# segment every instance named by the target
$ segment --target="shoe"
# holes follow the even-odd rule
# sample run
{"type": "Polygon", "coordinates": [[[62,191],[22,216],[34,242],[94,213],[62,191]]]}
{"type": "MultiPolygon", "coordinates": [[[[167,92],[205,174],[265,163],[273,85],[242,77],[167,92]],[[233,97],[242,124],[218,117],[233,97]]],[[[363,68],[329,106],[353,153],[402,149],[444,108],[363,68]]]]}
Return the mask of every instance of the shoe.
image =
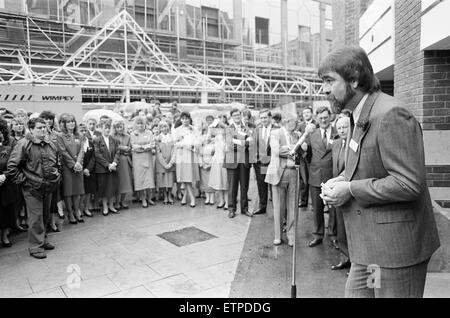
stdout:
{"type": "Polygon", "coordinates": [[[196,206],[196,204],[190,204],[191,209],[192,208],[195,208],[196,206]]]}
{"type": "Polygon", "coordinates": [[[118,210],[109,208],[109,210],[108,208],[109,212],[116,214],[120,214],[120,212],[118,210]]]}
{"type": "Polygon", "coordinates": [[[155,204],[156,203],[152,200],[150,200],[149,199],[148,204],[154,206],[155,204]]]}
{"type": "Polygon", "coordinates": [[[55,248],[55,246],[50,243],[48,243],[48,242],[43,245],[44,250],[54,250],[55,248]]]}
{"type": "Polygon", "coordinates": [[[216,206],[217,209],[223,209],[225,206],[225,204],[220,205],[216,206]]]}
{"type": "Polygon", "coordinates": [[[249,217],[253,217],[253,214],[248,211],[245,211],[240,213],[243,214],[249,217]]]}
{"type": "Polygon", "coordinates": [[[15,231],[16,230],[20,232],[27,232],[27,228],[26,230],[23,226],[18,225],[15,227],[15,231]]]}
{"type": "Polygon", "coordinates": [[[347,261],[343,262],[338,263],[340,264],[333,265],[331,266],[331,270],[339,270],[343,269],[350,268],[351,264],[351,262],[350,261],[347,261]]]}
{"type": "Polygon", "coordinates": [[[83,218],[81,216],[78,218],[76,218],[77,222],[80,223],[84,223],[85,222],[83,218]]]}
{"type": "Polygon", "coordinates": [[[331,241],[331,244],[335,249],[339,250],[340,248],[338,244],[338,240],[335,239],[331,241]]]}
{"type": "Polygon", "coordinates": [[[280,245],[282,244],[280,243],[282,243],[280,239],[275,239],[273,242],[273,244],[277,246],[280,245]]]}
{"type": "Polygon", "coordinates": [[[83,215],[87,216],[88,217],[93,217],[93,214],[89,211],[83,211],[83,215]]]}
{"type": "Polygon", "coordinates": [[[266,214],[266,209],[264,208],[260,208],[262,209],[259,209],[253,212],[253,216],[254,215],[266,214]]]}
{"type": "Polygon", "coordinates": [[[45,253],[46,252],[36,252],[34,253],[30,253],[30,257],[31,256],[38,259],[43,259],[47,257],[45,253]]]}
{"type": "Polygon", "coordinates": [[[225,206],[223,209],[226,210],[228,210],[228,207],[225,206]]]}
{"type": "Polygon", "coordinates": [[[109,213],[109,211],[107,210],[105,210],[102,212],[103,216],[107,216],[109,213]]]}
{"type": "Polygon", "coordinates": [[[64,219],[65,217],[64,212],[62,211],[58,211],[58,215],[60,219],[64,219]]]}
{"type": "Polygon", "coordinates": [[[75,224],[79,223],[75,220],[76,221],[69,221],[70,224],[75,224]]]}
{"type": "Polygon", "coordinates": [[[307,207],[308,205],[309,204],[300,203],[298,206],[298,207],[303,208],[307,207]]]}
{"type": "Polygon", "coordinates": [[[2,241],[2,247],[7,248],[13,247],[12,246],[12,242],[8,242],[6,243],[2,241]]]}
{"type": "Polygon", "coordinates": [[[51,226],[49,226],[51,231],[55,233],[57,232],[61,232],[60,231],[57,226],[54,227],[50,225],[51,226]]]}
{"type": "Polygon", "coordinates": [[[289,239],[288,240],[288,246],[293,247],[294,245],[294,241],[289,239]]]}
{"type": "Polygon", "coordinates": [[[234,218],[235,216],[235,212],[231,211],[229,211],[228,216],[230,218],[234,218]]]}
{"type": "Polygon", "coordinates": [[[316,238],[312,240],[311,240],[308,245],[310,247],[314,247],[321,244],[323,241],[323,239],[321,238],[316,238]]]}
{"type": "Polygon", "coordinates": [[[129,209],[129,206],[127,205],[121,204],[121,208],[127,210],[125,209],[129,209]]]}
{"type": "Polygon", "coordinates": [[[148,208],[148,204],[147,203],[143,203],[142,206],[142,208],[148,208]]]}

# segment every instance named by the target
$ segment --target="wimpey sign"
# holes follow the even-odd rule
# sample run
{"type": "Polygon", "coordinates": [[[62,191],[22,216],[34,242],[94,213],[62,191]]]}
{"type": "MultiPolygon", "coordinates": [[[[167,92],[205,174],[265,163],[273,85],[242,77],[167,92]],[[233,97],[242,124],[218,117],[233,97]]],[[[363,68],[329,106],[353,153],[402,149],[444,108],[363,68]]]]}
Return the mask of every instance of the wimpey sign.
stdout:
{"type": "Polygon", "coordinates": [[[22,108],[32,112],[40,112],[44,110],[50,110],[58,114],[69,112],[75,114],[76,118],[81,118],[83,114],[82,109],[82,99],[81,88],[77,87],[49,86],[15,85],[0,85],[0,105],[9,109],[14,110],[18,108],[22,108]]]}

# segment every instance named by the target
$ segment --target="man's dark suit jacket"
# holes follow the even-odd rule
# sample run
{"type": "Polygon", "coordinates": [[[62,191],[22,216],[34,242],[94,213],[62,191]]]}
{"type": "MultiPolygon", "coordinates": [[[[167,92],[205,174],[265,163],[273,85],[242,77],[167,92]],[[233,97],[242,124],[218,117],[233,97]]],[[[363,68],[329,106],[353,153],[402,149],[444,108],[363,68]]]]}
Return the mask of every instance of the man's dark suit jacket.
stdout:
{"type": "Polygon", "coordinates": [[[109,165],[114,162],[118,165],[119,163],[119,153],[118,148],[119,144],[118,141],[111,136],[109,138],[109,151],[104,140],[103,136],[94,139],[95,159],[95,173],[110,173],[109,169],[109,165]]]}
{"type": "Polygon", "coordinates": [[[421,126],[412,114],[404,108],[398,106],[393,97],[380,92],[370,94],[364,105],[354,132],[352,145],[350,135],[346,144],[354,147],[347,147],[347,155],[345,173],[346,180],[351,181],[350,187],[353,197],[342,207],[348,239],[350,258],[355,263],[364,265],[375,264],[381,267],[394,268],[411,266],[429,259],[440,245],[429,192],[426,181],[424,147],[421,126]]]}
{"type": "Polygon", "coordinates": [[[325,148],[321,134],[319,127],[307,138],[308,150],[307,149],[308,155],[306,156],[312,158],[309,166],[309,179],[308,181],[309,185],[316,187],[321,187],[321,183],[326,183],[330,178],[331,180],[333,171],[332,168],[332,149],[334,141],[337,135],[336,129],[332,128],[331,133],[330,141],[325,148]]]}
{"type": "Polygon", "coordinates": [[[332,164],[333,172],[333,177],[337,177],[338,176],[344,171],[345,167],[345,145],[342,151],[341,157],[342,155],[342,157],[339,161],[338,159],[341,152],[343,142],[344,141],[340,138],[334,141],[332,148],[332,154],[333,166],[332,164]]]}
{"type": "Polygon", "coordinates": [[[251,136],[254,137],[254,128],[245,127],[243,130],[243,134],[239,133],[235,126],[232,124],[226,128],[225,139],[226,150],[225,151],[225,159],[223,167],[227,169],[237,169],[239,163],[244,164],[245,168],[250,168],[252,163],[256,163],[256,156],[253,155],[256,154],[256,147],[254,142],[247,142],[246,139],[251,136]],[[233,143],[233,139],[239,140],[243,144],[237,145],[233,143]]]}

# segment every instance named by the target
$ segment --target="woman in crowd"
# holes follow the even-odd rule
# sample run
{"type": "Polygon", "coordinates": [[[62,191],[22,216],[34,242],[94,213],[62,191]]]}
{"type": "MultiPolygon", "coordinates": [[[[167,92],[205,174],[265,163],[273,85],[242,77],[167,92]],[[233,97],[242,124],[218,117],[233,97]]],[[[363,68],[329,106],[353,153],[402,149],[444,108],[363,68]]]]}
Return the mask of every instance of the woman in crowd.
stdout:
{"type": "MultiPolygon", "coordinates": [[[[155,143],[155,147],[157,145],[156,144],[159,139],[160,134],[159,123],[161,121],[156,119],[155,117],[151,125],[151,129],[155,143]]],[[[158,183],[158,178],[155,178],[155,192],[153,197],[152,200],[157,200],[157,197],[160,201],[162,193],[158,192],[160,187],[158,183]]],[[[153,158],[153,168],[155,172],[156,170],[156,166],[157,162],[156,155],[154,155],[153,158]]],[[[156,147],[155,150],[156,152],[156,147]]]]}
{"type": "Polygon", "coordinates": [[[9,235],[10,229],[16,226],[16,215],[17,203],[20,199],[18,186],[13,183],[5,174],[10,154],[12,149],[9,137],[8,123],[4,119],[0,118],[0,199],[0,232],[1,244],[4,248],[13,246],[9,239],[9,235]]]}
{"type": "Polygon", "coordinates": [[[129,209],[128,201],[129,197],[133,192],[132,170],[131,147],[131,137],[126,133],[125,128],[125,122],[122,120],[119,121],[115,121],[113,126],[114,130],[113,137],[118,141],[119,145],[119,163],[117,168],[118,184],[118,195],[116,201],[116,209],[129,209]]]}
{"type": "Polygon", "coordinates": [[[27,128],[27,124],[29,119],[28,114],[24,109],[18,109],[13,113],[15,118],[18,119],[22,120],[25,124],[26,130],[27,128]]]}
{"type": "Polygon", "coordinates": [[[205,205],[209,204],[214,205],[214,194],[215,190],[211,187],[209,185],[212,157],[214,153],[214,144],[208,129],[208,123],[204,122],[202,125],[202,135],[201,140],[202,144],[200,150],[199,158],[200,176],[200,191],[205,193],[205,205]]]}
{"type": "Polygon", "coordinates": [[[155,143],[152,132],[146,130],[146,117],[137,117],[135,120],[135,131],[131,134],[132,157],[134,184],[135,192],[136,190],[142,203],[142,207],[147,208],[148,204],[153,205],[155,204],[151,199],[151,192],[155,187],[155,178],[153,166],[153,157],[155,153],[155,143]]]}
{"type": "Polygon", "coordinates": [[[62,192],[64,199],[66,208],[68,212],[68,217],[71,224],[83,223],[84,221],[81,214],[80,207],[80,198],[84,193],[83,168],[83,161],[84,153],[82,145],[82,140],[77,128],[77,124],[74,115],[65,113],[60,116],[59,125],[61,132],[58,136],[58,146],[60,154],[62,166],[62,192]]]}
{"type": "Polygon", "coordinates": [[[93,141],[88,132],[87,125],[80,123],[78,128],[80,136],[82,140],[84,156],[83,163],[83,173],[84,195],[81,197],[80,208],[85,216],[89,217],[93,216],[89,208],[92,196],[93,198],[97,192],[97,181],[95,171],[95,157],[94,146],[93,141]]]}
{"type": "Polygon", "coordinates": [[[108,216],[109,212],[118,213],[114,206],[114,200],[117,194],[117,167],[119,163],[119,144],[111,135],[111,123],[108,121],[104,121],[100,123],[101,136],[94,140],[95,164],[95,172],[97,176],[98,184],[98,189],[97,196],[101,199],[103,208],[103,215],[108,216]]]}
{"type": "Polygon", "coordinates": [[[199,139],[199,134],[197,133],[192,125],[192,120],[190,114],[186,112],[182,112],[180,119],[182,125],[175,129],[174,135],[176,151],[176,174],[177,182],[184,184],[185,190],[181,204],[184,205],[187,203],[187,196],[189,195],[191,207],[195,207],[195,197],[193,187],[195,183],[199,181],[198,148],[200,144],[199,139]]]}
{"type": "Polygon", "coordinates": [[[210,132],[211,138],[214,138],[214,154],[211,160],[211,167],[209,179],[209,186],[217,192],[219,201],[217,208],[222,209],[220,208],[228,209],[228,195],[227,174],[227,170],[223,166],[225,158],[225,129],[228,125],[228,123],[225,114],[216,119],[213,123],[210,128],[210,132]]]}
{"type": "Polygon", "coordinates": [[[158,141],[156,147],[156,184],[159,186],[160,192],[164,194],[164,204],[173,204],[174,202],[172,198],[172,187],[175,181],[174,150],[174,141],[172,137],[168,123],[162,120],[159,124],[159,130],[162,132],[159,136],[158,141]]]}
{"type": "Polygon", "coordinates": [[[17,118],[15,118],[11,120],[11,129],[12,145],[13,148],[16,145],[18,141],[25,137],[26,130],[25,127],[25,121],[22,121],[24,120],[17,118]]]}

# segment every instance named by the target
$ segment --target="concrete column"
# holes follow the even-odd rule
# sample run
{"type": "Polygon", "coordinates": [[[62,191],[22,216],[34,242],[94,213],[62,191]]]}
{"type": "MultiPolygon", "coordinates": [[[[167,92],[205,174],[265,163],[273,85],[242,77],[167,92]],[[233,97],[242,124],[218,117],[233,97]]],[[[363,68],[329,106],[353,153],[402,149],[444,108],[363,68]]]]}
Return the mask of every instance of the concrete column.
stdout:
{"type": "Polygon", "coordinates": [[[178,0],[176,4],[176,8],[178,17],[177,16],[177,21],[179,24],[176,29],[179,34],[180,40],[179,47],[180,51],[179,52],[179,56],[181,60],[185,59],[187,56],[187,41],[182,39],[187,37],[187,17],[186,4],[185,0],[178,0]]]}
{"type": "MultiPolygon", "coordinates": [[[[234,40],[242,45],[243,43],[243,39],[242,35],[243,31],[242,20],[243,22],[242,5],[242,0],[233,0],[233,16],[234,36],[234,40]]],[[[236,57],[238,61],[242,61],[242,56],[241,49],[237,47],[236,53],[236,57]]]]}
{"type": "Polygon", "coordinates": [[[281,40],[282,56],[282,60],[283,66],[286,70],[288,67],[288,12],[287,1],[289,0],[280,0],[281,20],[281,40]]]}
{"type": "Polygon", "coordinates": [[[319,3],[320,19],[320,53],[319,57],[321,62],[327,53],[325,49],[326,47],[326,31],[325,27],[326,13],[326,5],[322,2],[319,3]]]}

